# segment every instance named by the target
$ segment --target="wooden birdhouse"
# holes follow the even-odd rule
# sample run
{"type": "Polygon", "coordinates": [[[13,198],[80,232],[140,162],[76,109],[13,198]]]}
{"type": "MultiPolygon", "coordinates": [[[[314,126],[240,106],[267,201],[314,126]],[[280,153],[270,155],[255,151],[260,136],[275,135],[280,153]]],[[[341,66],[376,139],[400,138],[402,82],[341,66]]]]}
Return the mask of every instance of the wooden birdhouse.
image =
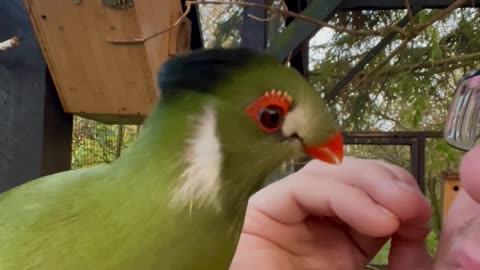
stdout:
{"type": "Polygon", "coordinates": [[[24,0],[25,7],[30,10],[32,24],[55,84],[65,112],[84,116],[109,123],[140,123],[149,112],[159,96],[156,86],[156,78],[159,66],[170,57],[183,53],[188,53],[190,48],[191,22],[186,19],[176,27],[171,27],[183,14],[180,0],[175,0],[28,0],[24,0]]]}
{"type": "Polygon", "coordinates": [[[447,174],[447,173],[443,175],[443,183],[441,192],[442,196],[441,195],[442,201],[442,209],[443,207],[442,217],[445,218],[451,205],[461,188],[461,185],[460,180],[458,174],[447,174]]]}

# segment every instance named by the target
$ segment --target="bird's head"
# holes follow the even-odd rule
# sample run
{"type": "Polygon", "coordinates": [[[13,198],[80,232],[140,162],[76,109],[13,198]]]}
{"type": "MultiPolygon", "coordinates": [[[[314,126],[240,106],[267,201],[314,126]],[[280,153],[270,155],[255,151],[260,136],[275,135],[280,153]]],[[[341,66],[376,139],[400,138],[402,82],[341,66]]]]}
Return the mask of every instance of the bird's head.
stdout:
{"type": "Polygon", "coordinates": [[[284,161],[291,158],[305,155],[330,163],[339,164],[343,158],[343,148],[342,137],[324,101],[304,77],[295,70],[280,63],[270,56],[243,49],[206,49],[170,59],[163,67],[159,77],[159,86],[166,104],[170,100],[185,99],[185,95],[178,95],[185,92],[197,97],[202,104],[199,110],[192,109],[190,118],[196,119],[197,127],[195,138],[188,141],[198,144],[195,149],[204,151],[203,162],[215,161],[221,169],[218,173],[213,173],[224,180],[235,179],[237,188],[240,181],[262,182],[265,176],[284,161]]]}

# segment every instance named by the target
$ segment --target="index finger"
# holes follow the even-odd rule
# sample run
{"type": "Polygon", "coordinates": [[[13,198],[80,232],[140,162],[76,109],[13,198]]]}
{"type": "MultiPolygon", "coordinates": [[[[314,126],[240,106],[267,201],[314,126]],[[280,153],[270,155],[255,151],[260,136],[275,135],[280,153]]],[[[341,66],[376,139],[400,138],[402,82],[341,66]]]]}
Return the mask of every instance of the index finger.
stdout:
{"type": "MultiPolygon", "coordinates": [[[[296,225],[304,222],[307,217],[311,216],[322,217],[337,217],[345,223],[356,230],[367,235],[376,236],[384,236],[392,234],[399,227],[399,222],[396,216],[386,209],[376,204],[366,193],[359,189],[342,183],[339,181],[319,181],[316,179],[308,176],[304,177],[300,174],[294,174],[280,181],[274,183],[260,191],[250,199],[248,212],[256,211],[267,217],[277,223],[285,225],[296,225]]],[[[245,224],[247,228],[250,224],[245,224]]]]}
{"type": "Polygon", "coordinates": [[[337,179],[343,183],[356,187],[366,192],[378,204],[394,213],[402,221],[407,221],[420,224],[418,226],[424,226],[430,219],[432,215],[432,209],[429,203],[425,197],[421,192],[413,176],[401,167],[378,160],[370,160],[347,157],[340,166],[334,166],[318,161],[313,161],[306,165],[299,173],[305,173],[317,178],[320,182],[333,178],[337,179]]]}

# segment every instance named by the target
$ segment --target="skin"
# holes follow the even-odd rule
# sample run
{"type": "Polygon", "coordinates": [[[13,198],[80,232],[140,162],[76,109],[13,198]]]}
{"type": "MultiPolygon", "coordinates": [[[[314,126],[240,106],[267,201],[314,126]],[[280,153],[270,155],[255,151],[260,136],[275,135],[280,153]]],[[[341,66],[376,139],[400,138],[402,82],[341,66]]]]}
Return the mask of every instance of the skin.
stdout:
{"type": "Polygon", "coordinates": [[[412,175],[399,167],[379,161],[348,158],[339,166],[328,165],[317,161],[312,161],[299,171],[265,188],[254,195],[249,202],[245,223],[236,253],[229,270],[246,269],[284,270],[335,269],[362,269],[390,237],[392,246],[389,257],[389,269],[432,269],[436,270],[453,269],[471,270],[480,269],[479,259],[480,247],[480,184],[477,180],[480,170],[480,145],[465,155],[460,167],[460,174],[463,188],[454,202],[446,219],[437,256],[433,259],[428,255],[425,245],[425,238],[430,230],[428,225],[432,215],[432,208],[420,192],[412,175]]]}
{"type": "Polygon", "coordinates": [[[464,157],[460,166],[460,174],[462,187],[451,207],[442,231],[441,240],[434,266],[434,270],[457,269],[467,270],[480,269],[480,239],[480,184],[477,179],[480,174],[480,168],[478,164],[480,161],[480,144],[468,152],[464,157]]]}

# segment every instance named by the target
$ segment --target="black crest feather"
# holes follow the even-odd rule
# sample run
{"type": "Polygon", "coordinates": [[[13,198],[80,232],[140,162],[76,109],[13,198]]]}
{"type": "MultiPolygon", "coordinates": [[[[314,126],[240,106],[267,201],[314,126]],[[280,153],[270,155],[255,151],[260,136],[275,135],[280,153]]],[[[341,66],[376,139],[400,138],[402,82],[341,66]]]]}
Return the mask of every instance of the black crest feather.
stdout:
{"type": "Polygon", "coordinates": [[[168,60],[161,68],[158,75],[158,86],[163,96],[169,96],[181,90],[186,90],[204,92],[212,91],[217,84],[225,79],[234,72],[249,67],[254,61],[268,56],[256,52],[245,48],[236,48],[234,49],[203,49],[197,50],[185,55],[175,57],[168,60]]]}

